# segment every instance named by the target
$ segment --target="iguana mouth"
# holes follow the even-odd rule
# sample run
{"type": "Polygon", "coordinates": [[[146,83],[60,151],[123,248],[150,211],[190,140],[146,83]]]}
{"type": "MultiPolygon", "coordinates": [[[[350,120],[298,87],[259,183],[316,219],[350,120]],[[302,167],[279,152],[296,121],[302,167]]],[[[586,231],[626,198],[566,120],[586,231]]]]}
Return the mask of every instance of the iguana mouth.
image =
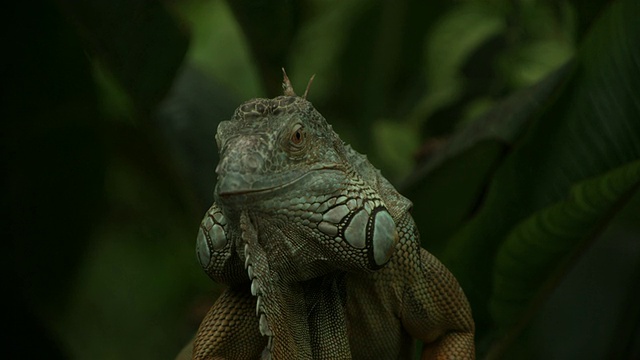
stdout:
{"type": "Polygon", "coordinates": [[[336,166],[324,166],[306,171],[294,171],[283,174],[273,175],[266,175],[262,174],[258,175],[234,173],[228,173],[220,177],[216,189],[217,195],[224,198],[243,195],[255,195],[275,192],[288,187],[296,183],[318,171],[325,170],[337,170],[336,166]]]}
{"type": "MultiPolygon", "coordinates": [[[[219,180],[217,188],[217,195],[224,197],[273,192],[291,185],[306,176],[306,174],[302,174],[297,176],[287,177],[281,181],[276,181],[277,185],[269,185],[265,184],[265,181],[247,181],[247,176],[243,174],[230,173],[232,174],[227,174],[219,180]]],[[[269,183],[274,183],[273,179],[269,179],[269,183]]]]}

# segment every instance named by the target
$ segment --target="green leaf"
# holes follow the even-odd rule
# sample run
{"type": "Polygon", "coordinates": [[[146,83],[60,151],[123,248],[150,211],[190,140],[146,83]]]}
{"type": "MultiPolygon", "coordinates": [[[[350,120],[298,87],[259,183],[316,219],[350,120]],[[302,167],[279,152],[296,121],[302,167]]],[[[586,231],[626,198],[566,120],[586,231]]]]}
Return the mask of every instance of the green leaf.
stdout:
{"type": "Polygon", "coordinates": [[[518,4],[509,18],[510,29],[505,34],[509,45],[498,57],[494,67],[510,88],[518,88],[524,85],[529,85],[540,80],[543,76],[564,63],[573,56],[575,49],[575,18],[573,9],[565,2],[551,3],[536,1],[518,4]],[[512,39],[518,39],[517,43],[512,39]]]}
{"type": "Polygon", "coordinates": [[[371,6],[370,1],[366,0],[346,1],[336,1],[316,0],[314,6],[314,16],[306,19],[292,46],[287,73],[292,81],[295,89],[298,89],[297,83],[313,74],[317,74],[313,82],[309,98],[314,104],[322,104],[332,96],[340,96],[335,92],[336,84],[340,84],[342,80],[338,73],[340,54],[345,51],[350,30],[354,19],[361,15],[365,7],[371,6]]]}
{"type": "Polygon", "coordinates": [[[440,252],[446,241],[452,234],[470,215],[481,199],[482,193],[494,171],[504,158],[508,149],[512,147],[546,105],[550,103],[571,73],[572,64],[567,64],[551,74],[537,84],[521,90],[499,103],[449,139],[446,144],[415,170],[398,188],[411,199],[421,199],[414,204],[414,214],[422,232],[426,247],[435,253],[440,252]]]}
{"type": "MultiPolygon", "coordinates": [[[[547,107],[500,166],[490,182],[484,202],[475,216],[451,240],[442,259],[458,277],[472,304],[479,334],[485,334],[494,323],[486,305],[492,295],[494,261],[498,250],[516,225],[533,214],[562,200],[571,187],[587,179],[603,176],[611,170],[640,159],[640,103],[637,96],[640,92],[640,26],[634,17],[640,11],[638,2],[630,0],[613,2],[581,44],[576,61],[578,70],[552,106],[547,107]]],[[[558,256],[556,261],[563,261],[562,256],[558,256]]],[[[536,258],[539,254],[533,253],[531,257],[536,258]]],[[[551,270],[546,276],[553,276],[551,270]]]]}
{"type": "Polygon", "coordinates": [[[533,299],[540,291],[550,274],[562,270],[559,261],[583,247],[607,221],[609,216],[618,209],[616,205],[627,200],[640,184],[640,160],[615,169],[601,176],[577,184],[572,187],[568,198],[538,212],[516,225],[497,251],[493,276],[494,287],[490,303],[491,314],[497,326],[504,329],[512,325],[519,320],[533,299]]]}
{"type": "MultiPolygon", "coordinates": [[[[339,36],[333,37],[334,30],[316,29],[315,37],[324,39],[318,42],[306,32],[305,37],[311,41],[308,46],[316,46],[328,41],[339,42],[340,48],[327,60],[336,62],[332,68],[326,67],[328,73],[318,73],[317,81],[327,78],[332,87],[330,97],[325,100],[325,104],[316,104],[340,135],[349,141],[354,148],[361,152],[370,154],[375,164],[376,143],[371,140],[370,124],[377,118],[401,118],[422,95],[424,85],[424,52],[422,45],[431,25],[444,10],[453,6],[450,1],[440,0],[436,1],[404,0],[389,2],[377,0],[359,0],[337,4],[315,1],[318,8],[325,8],[326,14],[332,15],[339,11],[351,17],[345,22],[335,22],[339,26],[344,26],[339,36]]],[[[303,74],[313,74],[317,69],[309,69],[303,74]]],[[[322,55],[319,59],[325,60],[327,55],[322,55]]]]}
{"type": "MultiPolygon", "coordinates": [[[[226,2],[218,1],[187,0],[169,3],[171,11],[188,26],[190,31],[190,42],[185,61],[208,74],[221,83],[230,92],[238,98],[238,102],[255,97],[264,96],[264,91],[254,62],[251,56],[250,49],[240,27],[226,2]]],[[[274,70],[278,71],[282,64],[274,70]]]]}
{"type": "Polygon", "coordinates": [[[544,40],[525,45],[509,54],[505,54],[501,60],[506,64],[502,66],[505,76],[514,87],[519,87],[523,85],[528,85],[540,79],[552,69],[556,68],[570,59],[573,54],[570,45],[565,41],[560,41],[556,39],[550,40],[544,40]]]}
{"type": "Polygon", "coordinates": [[[188,40],[184,33],[180,31],[174,20],[160,2],[138,0],[134,1],[92,1],[84,2],[62,1],[61,5],[67,13],[73,17],[87,42],[90,55],[96,55],[130,94],[137,111],[147,116],[164,96],[169,88],[187,50],[188,40]]]}
{"type": "Polygon", "coordinates": [[[251,51],[268,97],[281,95],[282,72],[281,68],[287,66],[287,56],[292,42],[297,33],[300,20],[301,3],[294,1],[266,1],[235,0],[227,2],[245,35],[247,45],[251,51]]]}
{"type": "Polygon", "coordinates": [[[425,98],[421,100],[413,120],[428,118],[435,110],[456,100],[461,94],[464,83],[463,66],[470,56],[479,46],[490,38],[504,31],[506,24],[500,7],[482,2],[468,2],[456,7],[440,18],[431,31],[425,42],[425,54],[427,86],[429,90],[425,98]]]}
{"type": "Polygon", "coordinates": [[[385,120],[381,119],[373,123],[373,139],[378,146],[376,148],[376,154],[380,161],[381,167],[388,170],[388,174],[383,174],[392,182],[399,178],[404,178],[410,172],[413,165],[411,154],[414,153],[419,143],[418,135],[417,131],[410,126],[391,120],[385,120]]]}

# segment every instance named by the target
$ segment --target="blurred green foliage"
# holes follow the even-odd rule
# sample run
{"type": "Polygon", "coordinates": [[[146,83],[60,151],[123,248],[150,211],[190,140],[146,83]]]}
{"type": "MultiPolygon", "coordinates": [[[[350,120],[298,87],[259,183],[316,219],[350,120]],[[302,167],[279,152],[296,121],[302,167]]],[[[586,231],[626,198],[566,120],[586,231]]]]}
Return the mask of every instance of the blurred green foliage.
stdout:
{"type": "Polygon", "coordinates": [[[192,335],[220,289],[199,268],[193,251],[198,222],[212,199],[217,157],[213,137],[218,122],[229,118],[237,105],[248,98],[279,95],[282,66],[299,90],[316,74],[309,98],[343,138],[368,157],[415,205],[413,210],[424,244],[455,273],[472,304],[476,321],[478,358],[502,359],[629,358],[640,357],[640,192],[640,25],[635,18],[640,11],[638,1],[467,0],[229,1],[222,0],[74,2],[62,0],[32,6],[14,4],[4,12],[8,53],[4,74],[2,148],[4,237],[9,248],[2,262],[11,281],[11,353],[26,358],[119,359],[173,358],[192,335]]]}

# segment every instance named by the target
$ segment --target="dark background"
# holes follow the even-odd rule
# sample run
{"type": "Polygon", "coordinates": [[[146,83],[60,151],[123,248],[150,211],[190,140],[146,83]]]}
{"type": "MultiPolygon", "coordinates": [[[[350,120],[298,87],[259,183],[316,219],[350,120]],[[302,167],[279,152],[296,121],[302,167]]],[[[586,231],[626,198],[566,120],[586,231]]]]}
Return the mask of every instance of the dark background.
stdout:
{"type": "Polygon", "coordinates": [[[640,72],[640,7],[635,0],[601,1],[418,1],[98,1],[59,1],[9,5],[3,12],[2,170],[3,268],[7,280],[6,353],[19,358],[104,359],[172,359],[189,339],[220,290],[199,268],[194,249],[197,226],[212,199],[217,157],[213,136],[218,122],[229,118],[238,104],[252,97],[272,97],[281,93],[281,67],[285,67],[299,94],[316,73],[309,98],[343,138],[370,159],[415,205],[413,213],[421,232],[424,247],[436,254],[455,274],[470,299],[476,320],[478,358],[621,359],[640,357],[640,72]]]}

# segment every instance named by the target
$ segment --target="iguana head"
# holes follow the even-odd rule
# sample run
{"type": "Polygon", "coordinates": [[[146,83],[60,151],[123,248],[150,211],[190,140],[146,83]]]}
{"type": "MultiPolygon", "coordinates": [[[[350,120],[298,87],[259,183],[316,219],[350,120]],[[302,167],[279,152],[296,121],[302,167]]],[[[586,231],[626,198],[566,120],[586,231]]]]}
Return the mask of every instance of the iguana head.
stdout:
{"type": "Polygon", "coordinates": [[[311,175],[315,171],[344,169],[343,160],[335,148],[337,137],[322,117],[306,99],[294,96],[280,96],[273,99],[254,99],[246,102],[237,108],[232,119],[220,123],[216,137],[220,155],[220,162],[216,170],[218,175],[217,194],[221,197],[230,198],[234,195],[246,195],[273,192],[294,184],[302,178],[311,175]]]}
{"type": "Polygon", "coordinates": [[[220,154],[220,162],[216,170],[218,181],[216,189],[217,195],[233,203],[233,198],[244,200],[235,195],[247,195],[274,194],[295,184],[303,178],[321,175],[316,171],[345,171],[345,156],[340,154],[343,144],[324,119],[306,98],[295,95],[288,79],[285,74],[284,95],[271,99],[258,98],[247,101],[236,109],[231,120],[220,122],[216,136],[216,140],[220,154]]]}
{"type": "MultiPolygon", "coordinates": [[[[247,101],[237,108],[231,120],[221,122],[215,135],[221,159],[216,169],[218,176],[215,192],[216,202],[221,204],[226,216],[234,221],[243,210],[251,213],[264,247],[270,247],[274,257],[279,257],[278,264],[291,267],[297,272],[311,264],[330,263],[339,267],[375,269],[387,263],[397,239],[396,225],[377,190],[369,185],[377,180],[363,180],[362,161],[354,160],[354,151],[345,145],[318,111],[303,97],[296,96],[285,75],[284,95],[271,99],[260,98],[247,101]]],[[[374,170],[365,173],[374,177],[379,173],[374,170]]],[[[316,276],[313,270],[308,276],[316,276]]]]}

